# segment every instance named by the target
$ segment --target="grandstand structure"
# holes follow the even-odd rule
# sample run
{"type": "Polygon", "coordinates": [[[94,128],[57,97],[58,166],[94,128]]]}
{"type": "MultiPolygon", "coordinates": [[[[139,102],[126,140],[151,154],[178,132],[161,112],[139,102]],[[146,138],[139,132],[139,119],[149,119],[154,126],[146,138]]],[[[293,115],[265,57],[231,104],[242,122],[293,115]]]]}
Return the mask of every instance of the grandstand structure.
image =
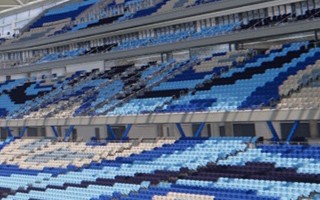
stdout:
{"type": "Polygon", "coordinates": [[[37,1],[9,0],[0,2],[0,8],[9,8],[0,12],[0,199],[75,199],[156,200],[231,200],[320,199],[320,44],[319,40],[320,20],[320,0],[79,0],[41,0],[37,1]]]}

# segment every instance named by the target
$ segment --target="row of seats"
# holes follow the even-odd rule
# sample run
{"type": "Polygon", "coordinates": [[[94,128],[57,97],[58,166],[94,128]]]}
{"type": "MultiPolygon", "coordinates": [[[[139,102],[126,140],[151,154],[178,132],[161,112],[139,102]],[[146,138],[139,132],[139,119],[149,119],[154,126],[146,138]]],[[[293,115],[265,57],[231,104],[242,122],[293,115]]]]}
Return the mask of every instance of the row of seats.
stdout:
{"type": "MultiPolygon", "coordinates": [[[[160,45],[162,44],[176,42],[184,40],[196,39],[208,37],[213,37],[218,35],[227,34],[239,30],[244,30],[252,28],[259,28],[263,26],[278,25],[284,23],[293,22],[299,20],[305,20],[311,18],[318,18],[318,9],[310,9],[301,14],[293,14],[291,13],[258,19],[254,19],[248,22],[242,21],[226,22],[210,26],[202,27],[196,30],[195,25],[190,25],[183,28],[169,32],[159,34],[155,34],[152,36],[139,37],[137,36],[110,42],[110,37],[103,46],[109,46],[108,50],[102,52],[125,50],[147,46],[160,45]]],[[[28,40],[41,37],[45,37],[49,35],[60,34],[71,30],[75,31],[83,27],[90,27],[90,25],[94,26],[94,24],[102,25],[108,23],[124,20],[122,14],[104,19],[100,19],[97,23],[97,19],[94,19],[93,25],[86,22],[86,26],[82,24],[72,28],[67,26],[66,24],[71,23],[69,18],[54,21],[56,22],[47,23],[52,26],[47,26],[40,28],[31,29],[32,31],[25,33],[15,42],[28,40]]],[[[40,63],[53,61],[59,59],[72,58],[76,56],[86,55],[90,53],[90,49],[80,48],[78,49],[72,49],[62,52],[58,52],[42,55],[36,60],[26,59],[24,63],[36,62],[40,63]]],[[[140,9],[134,11],[135,13],[131,15],[127,13],[129,19],[146,15],[155,12],[160,9],[158,4],[166,4],[164,5],[172,4],[174,0],[168,1],[156,1],[154,6],[149,0],[141,4],[151,6],[145,9],[139,10],[140,9]],[[153,11],[147,11],[149,10],[155,10],[153,11]]],[[[91,5],[92,9],[96,11],[101,5],[109,6],[117,8],[121,7],[117,3],[95,2],[97,0],[82,0],[78,5],[91,5]],[[99,4],[99,6],[94,5],[99,4]]],[[[131,5],[134,4],[140,5],[141,1],[128,3],[130,1],[122,3],[131,5]]],[[[65,6],[72,9],[71,10],[78,8],[78,6],[67,5],[65,6]]],[[[57,15],[61,16],[63,14],[59,13],[55,14],[44,15],[45,18],[53,15],[57,15]]],[[[19,60],[12,62],[15,64],[22,64],[19,60]]],[[[91,48],[98,48],[98,46],[91,46],[91,48]]],[[[84,13],[90,13],[87,9],[84,13]]],[[[53,8],[53,10],[60,10],[57,8],[53,8]]],[[[66,12],[63,8],[61,12],[66,12]]],[[[125,6],[123,8],[125,11],[125,6]]]]}
{"type": "MultiPolygon", "coordinates": [[[[156,110],[160,110],[165,104],[169,103],[173,100],[174,96],[179,97],[182,91],[183,93],[187,89],[191,89],[195,88],[198,84],[202,83],[209,79],[213,76],[218,75],[224,71],[237,60],[241,61],[241,55],[247,53],[244,51],[239,51],[239,56],[240,57],[236,58],[237,53],[216,53],[209,57],[202,60],[197,60],[194,62],[188,62],[186,66],[183,70],[172,77],[161,83],[157,86],[153,87],[150,91],[145,92],[142,96],[132,100],[125,104],[108,113],[108,115],[143,113],[147,113],[152,112],[156,110]],[[230,64],[224,67],[219,67],[220,62],[225,64],[226,59],[230,59],[234,58],[235,59],[227,64],[230,64]],[[211,65],[210,69],[206,69],[208,65],[211,65]]],[[[160,75],[166,77],[166,74],[163,73],[160,75]]],[[[157,80],[157,76],[153,78],[157,80]]],[[[154,84],[154,81],[150,82],[154,84]]]]}
{"type": "MultiPolygon", "coordinates": [[[[55,177],[46,175],[44,180],[44,173],[39,173],[35,176],[31,176],[22,180],[21,178],[29,175],[17,175],[16,178],[8,177],[4,177],[5,180],[10,180],[5,187],[3,183],[1,187],[17,190],[23,188],[27,189],[25,183],[35,188],[45,188],[53,186],[60,188],[69,183],[75,185],[80,184],[84,181],[98,181],[99,178],[108,179],[117,179],[117,176],[134,176],[136,172],[152,173],[152,171],[159,169],[178,170],[180,165],[190,166],[195,169],[198,164],[204,161],[210,155],[210,160],[214,160],[223,155],[223,149],[227,154],[233,151],[243,149],[246,145],[242,144],[242,139],[236,140],[217,140],[214,139],[210,140],[182,140],[175,143],[171,143],[175,140],[160,140],[155,143],[141,143],[142,146],[136,151],[134,147],[128,150],[128,154],[124,152],[120,153],[115,160],[112,158],[108,158],[103,161],[92,163],[89,168],[84,168],[79,171],[72,171],[66,174],[62,174],[55,177]],[[196,155],[198,162],[191,164],[196,155]],[[198,152],[202,152],[202,157],[197,156],[198,152]],[[160,156],[167,153],[166,157],[160,156]],[[95,177],[91,175],[96,174],[95,177]],[[17,185],[18,180],[19,184],[17,185]]],[[[96,196],[104,190],[103,194],[112,194],[114,190],[120,190],[129,192],[135,189],[136,191],[139,187],[136,186],[132,188],[129,183],[127,188],[119,182],[112,186],[108,186],[88,185],[88,189],[73,187],[75,188],[67,187],[64,193],[58,195],[49,189],[49,190],[40,191],[29,188],[32,192],[27,193],[21,193],[17,192],[12,198],[24,198],[28,196],[31,198],[46,198],[53,199],[62,198],[72,194],[73,198],[85,199],[96,196]],[[73,191],[77,189],[78,195],[73,191]],[[122,187],[117,187],[117,185],[122,185],[122,187]]],[[[103,146],[104,150],[109,147],[103,146]]],[[[141,186],[146,185],[141,182],[141,186]]],[[[8,196],[8,200],[12,197],[8,196]]]]}
{"type": "Polygon", "coordinates": [[[32,118],[61,117],[65,118],[74,116],[117,115],[178,112],[219,111],[230,110],[272,108],[276,106],[279,100],[278,108],[284,108],[288,106],[306,107],[308,108],[320,106],[317,94],[316,74],[320,55],[320,49],[307,42],[297,42],[269,49],[266,53],[257,54],[254,50],[244,50],[214,53],[203,58],[194,57],[187,60],[178,62],[173,60],[160,64],[155,62],[115,66],[105,71],[99,72],[79,72],[51,81],[50,79],[37,81],[21,79],[13,81],[6,81],[0,85],[0,100],[5,107],[0,107],[0,113],[3,118],[32,118]],[[298,90],[288,97],[288,92],[298,90]],[[308,83],[308,87],[303,87],[308,83]]]}
{"type": "Polygon", "coordinates": [[[52,79],[40,80],[33,81],[25,80],[23,84],[17,86],[11,90],[0,94],[0,98],[2,98],[4,105],[10,105],[0,109],[2,109],[7,113],[1,117],[16,118],[22,118],[22,117],[40,109],[60,99],[56,99],[57,95],[62,95],[64,89],[81,79],[83,72],[79,71],[68,75],[52,79]]]}
{"type": "Polygon", "coordinates": [[[295,75],[289,76],[287,80],[279,87],[279,94],[282,96],[287,96],[291,92],[297,91],[297,90],[306,85],[310,82],[317,80],[317,79],[319,76],[319,72],[320,62],[318,61],[313,65],[309,65],[305,70],[301,70],[295,75]]]}
{"type": "Polygon", "coordinates": [[[55,7],[50,9],[44,13],[42,17],[32,24],[30,28],[37,28],[43,26],[44,24],[53,22],[68,18],[71,18],[76,19],[74,18],[89,7],[97,2],[97,0],[82,0],[84,1],[75,2],[71,2],[62,6],[55,7]]]}
{"type": "Polygon", "coordinates": [[[0,110],[1,117],[14,118],[68,117],[75,116],[143,114],[158,112],[187,112],[210,111],[271,108],[276,106],[280,109],[289,107],[312,108],[319,107],[318,94],[317,72],[320,53],[320,49],[306,42],[299,42],[284,45],[278,49],[270,49],[266,53],[256,54],[251,50],[245,50],[215,53],[204,58],[192,58],[188,60],[179,62],[172,60],[162,64],[152,63],[111,67],[110,69],[99,73],[95,72],[79,72],[54,80],[32,80],[20,79],[12,81],[6,81],[0,84],[0,100],[3,106],[0,110]]]}
{"type": "MultiPolygon", "coordinates": [[[[81,73],[63,84],[63,86],[56,86],[55,91],[51,92],[44,98],[39,98],[39,101],[43,101],[40,109],[33,109],[32,112],[25,110],[24,114],[22,113],[25,118],[40,117],[53,116],[57,115],[59,117],[67,116],[71,116],[77,110],[82,103],[78,101],[81,96],[86,96],[94,90],[98,90],[102,85],[109,83],[111,77],[119,72],[113,72],[112,69],[101,73],[96,74],[95,72],[87,73],[81,73]]],[[[125,66],[121,71],[126,70],[125,66]]]]}
{"type": "Polygon", "coordinates": [[[88,145],[83,142],[61,142],[45,139],[36,140],[28,139],[16,139],[1,150],[0,174],[1,178],[0,186],[1,198],[6,199],[50,199],[54,200],[67,198],[74,199],[121,199],[125,200],[164,199],[175,199],[179,198],[196,199],[250,199],[254,200],[263,199],[267,200],[309,198],[315,193],[320,193],[320,179],[318,170],[319,159],[316,154],[320,148],[316,145],[272,145],[250,144],[256,139],[248,137],[223,137],[221,138],[201,138],[195,139],[189,138],[176,140],[170,139],[158,139],[154,141],[128,141],[123,143],[113,142],[108,142],[104,145],[88,145]],[[306,166],[313,167],[314,171],[301,171],[306,166]],[[67,161],[68,165],[55,165],[54,163],[62,163],[67,161]],[[83,158],[92,154],[91,158],[83,158]]]}
{"type": "MultiPolygon", "coordinates": [[[[268,26],[272,23],[287,23],[289,20],[283,20],[290,17],[290,21],[303,20],[312,17],[318,17],[317,10],[309,10],[302,14],[297,16],[290,13],[288,14],[264,18],[251,20],[247,25],[240,21],[232,23],[216,25],[211,27],[203,27],[199,30],[195,31],[195,27],[190,27],[185,30],[176,31],[175,34],[169,33],[162,35],[158,35],[151,37],[135,39],[133,38],[116,42],[116,47],[112,48],[113,51],[125,50],[139,47],[157,45],[165,43],[177,42],[182,40],[203,38],[204,37],[211,37],[216,36],[221,34],[225,34],[241,29],[256,28],[262,26],[268,26]]],[[[77,56],[85,55],[90,51],[83,49],[76,49],[58,53],[54,53],[46,55],[39,59],[38,62],[46,62],[53,61],[59,59],[71,58],[77,56]]],[[[40,33],[33,31],[37,34],[45,34],[51,30],[46,29],[46,32],[42,32],[39,28],[35,30],[40,30],[40,33]]],[[[110,45],[112,44],[106,44],[107,46],[110,45]]]]}
{"type": "Polygon", "coordinates": [[[105,159],[108,160],[114,160],[118,157],[127,157],[133,154],[137,154],[143,151],[149,150],[160,146],[174,142],[174,140],[159,140],[153,143],[138,143],[134,141],[120,144],[114,143],[109,143],[103,146],[88,146],[85,142],[77,143],[65,143],[54,141],[48,139],[40,140],[23,140],[17,139],[12,142],[6,141],[3,145],[5,148],[0,152],[1,156],[0,163],[8,165],[18,166],[24,169],[33,169],[45,171],[46,168],[66,168],[69,166],[81,167],[92,162],[100,162],[105,159]]]}
{"type": "Polygon", "coordinates": [[[283,85],[279,87],[279,94],[283,96],[277,106],[278,109],[299,108],[301,109],[304,108],[308,109],[317,108],[320,106],[320,102],[318,101],[319,87],[320,86],[318,82],[319,74],[319,63],[318,61],[314,64],[309,66],[304,70],[300,70],[297,74],[290,77],[283,85]]]}
{"type": "Polygon", "coordinates": [[[120,51],[142,47],[147,46],[152,46],[169,43],[176,42],[184,40],[196,39],[215,36],[227,33],[233,31],[239,27],[239,23],[237,24],[232,24],[226,25],[216,26],[209,28],[203,29],[198,32],[192,29],[187,31],[172,33],[174,34],[166,34],[148,38],[140,39],[132,39],[123,41],[116,44],[107,44],[102,46],[89,49],[81,48],[73,50],[56,53],[51,53],[44,56],[38,59],[37,63],[42,63],[49,62],[57,60],[74,58],[74,57],[92,54],[103,52],[116,51],[120,51]],[[97,49],[99,48],[103,48],[103,50],[94,51],[91,49],[97,49]]]}
{"type": "MultiPolygon", "coordinates": [[[[274,73],[280,73],[277,71],[285,71],[284,64],[289,61],[294,57],[300,56],[303,51],[299,50],[307,43],[298,43],[287,46],[276,52],[271,52],[270,54],[262,55],[258,55],[252,59],[237,66],[235,66],[226,72],[221,74],[220,77],[214,78],[202,84],[197,86],[195,92],[190,92],[186,95],[174,101],[161,112],[199,111],[204,110],[214,111],[225,110],[236,110],[240,108],[251,108],[256,102],[254,101],[248,102],[248,100],[256,89],[263,86],[267,83],[274,83],[273,80],[275,76],[274,73]],[[207,103],[209,104],[204,104],[201,110],[199,108],[198,103],[207,103]]],[[[260,96],[254,99],[262,102],[263,96],[260,96]]]]}
{"type": "MultiPolygon", "coordinates": [[[[74,30],[73,31],[90,27],[113,23],[114,22],[127,20],[139,17],[144,17],[156,13],[160,13],[177,8],[182,7],[189,7],[207,3],[219,2],[221,0],[202,1],[204,0],[190,1],[180,1],[174,0],[166,1],[166,0],[151,2],[153,1],[129,1],[119,2],[115,1],[111,2],[105,1],[97,3],[93,0],[94,5],[82,14],[80,20],[76,20],[76,25],[70,30],[74,30]]],[[[299,15],[290,13],[283,14],[279,15],[275,15],[271,17],[253,19],[247,22],[243,22],[241,26],[243,30],[246,29],[255,27],[268,26],[272,24],[281,23],[286,23],[293,20],[303,20],[307,19],[311,17],[318,17],[318,9],[310,9],[299,15]]],[[[44,17],[57,14],[62,14],[70,10],[71,12],[80,6],[75,6],[71,4],[61,8],[63,9],[54,8],[48,11],[44,16],[44,17]]],[[[44,19],[40,19],[36,24],[37,25],[41,24],[44,19]]],[[[85,5],[90,3],[88,3],[84,1],[78,5],[85,5]]]]}
{"type": "Polygon", "coordinates": [[[82,29],[94,27],[132,19],[139,17],[142,17],[157,13],[160,13],[181,7],[187,7],[193,5],[194,1],[178,2],[174,0],[163,0],[153,1],[147,0],[125,1],[113,1],[103,0],[99,1],[95,0],[83,0],[79,1],[73,1],[65,3],[49,9],[37,20],[29,27],[29,31],[25,32],[13,41],[16,42],[21,42],[33,39],[46,37],[54,35],[57,35],[72,31],[77,31],[82,29]]]}

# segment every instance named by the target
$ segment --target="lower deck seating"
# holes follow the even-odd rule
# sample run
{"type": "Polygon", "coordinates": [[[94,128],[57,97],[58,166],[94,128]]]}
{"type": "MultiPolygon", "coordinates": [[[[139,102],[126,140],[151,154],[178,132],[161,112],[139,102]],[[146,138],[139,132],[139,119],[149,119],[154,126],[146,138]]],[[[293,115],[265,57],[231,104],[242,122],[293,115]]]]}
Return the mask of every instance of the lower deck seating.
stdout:
{"type": "Polygon", "coordinates": [[[249,137],[224,137],[220,138],[182,139],[177,140],[169,139],[159,139],[152,141],[140,141],[130,140],[123,143],[111,142],[95,145],[91,141],[90,146],[83,142],[61,142],[45,139],[39,140],[23,139],[14,141],[4,147],[0,152],[0,198],[5,199],[88,199],[159,200],[186,199],[199,200],[220,199],[224,200],[237,199],[267,200],[309,198],[320,192],[320,177],[318,172],[320,161],[318,157],[319,146],[313,145],[258,145],[254,147],[248,144],[256,140],[249,137]],[[304,166],[314,167],[311,171],[300,171],[304,166]]]}

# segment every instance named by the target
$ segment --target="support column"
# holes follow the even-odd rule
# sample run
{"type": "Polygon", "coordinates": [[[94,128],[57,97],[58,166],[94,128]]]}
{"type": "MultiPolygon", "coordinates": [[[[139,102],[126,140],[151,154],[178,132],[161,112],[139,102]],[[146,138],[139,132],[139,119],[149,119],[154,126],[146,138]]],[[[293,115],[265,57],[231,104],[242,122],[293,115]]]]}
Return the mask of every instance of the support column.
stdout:
{"type": "MultiPolygon", "coordinates": [[[[195,131],[194,135],[192,130],[191,133],[194,138],[198,138],[201,137],[201,134],[206,124],[207,123],[202,122],[196,132],[195,131]]],[[[177,123],[176,126],[181,136],[181,138],[185,138],[187,137],[185,132],[182,127],[181,123],[177,123]]]]}
{"type": "Polygon", "coordinates": [[[10,128],[11,127],[6,127],[8,134],[9,137],[13,138],[14,137],[10,128]]]}
{"type": "Polygon", "coordinates": [[[220,135],[220,130],[219,123],[211,123],[210,125],[211,133],[211,137],[219,137],[220,135]]]}
{"type": "Polygon", "coordinates": [[[122,142],[127,138],[130,131],[132,127],[132,124],[128,124],[124,133],[123,134],[122,139],[121,137],[121,142],[122,142]]]}
{"type": "Polygon", "coordinates": [[[28,128],[24,126],[20,132],[19,134],[19,138],[22,138],[24,135],[27,129],[28,128]]]}
{"type": "Polygon", "coordinates": [[[279,141],[280,140],[278,134],[275,129],[271,121],[267,121],[267,124],[270,131],[273,136],[273,139],[271,140],[275,141],[279,141]]]}
{"type": "Polygon", "coordinates": [[[157,137],[164,137],[163,129],[161,124],[158,124],[157,127],[157,135],[156,133],[157,137]]]}
{"type": "Polygon", "coordinates": [[[55,137],[58,138],[59,137],[58,132],[55,126],[51,126],[51,129],[55,137]]]}
{"type": "Polygon", "coordinates": [[[289,142],[290,142],[294,135],[300,123],[300,121],[296,120],[298,121],[295,121],[291,130],[288,136],[286,141],[289,142]]]}
{"type": "Polygon", "coordinates": [[[177,123],[176,126],[181,136],[181,138],[186,138],[186,136],[181,124],[182,123],[177,123]]]}
{"type": "Polygon", "coordinates": [[[225,128],[225,132],[226,136],[234,136],[233,129],[233,124],[230,122],[225,122],[224,124],[225,128]]]}
{"type": "Polygon", "coordinates": [[[64,141],[67,141],[72,133],[74,129],[74,127],[72,124],[67,131],[67,132],[64,138],[64,141]]]}
{"type": "Polygon", "coordinates": [[[315,138],[319,137],[318,129],[318,125],[317,120],[311,120],[310,123],[310,136],[311,138],[315,138]]]}
{"type": "Polygon", "coordinates": [[[197,138],[201,137],[201,133],[204,127],[205,127],[205,123],[203,122],[202,122],[199,127],[197,131],[196,132],[194,137],[197,138]]]}
{"type": "Polygon", "coordinates": [[[201,23],[199,19],[197,22],[196,20],[196,31],[199,32],[201,31],[201,23]]]}
{"type": "Polygon", "coordinates": [[[112,127],[110,125],[106,125],[108,133],[108,139],[112,140],[116,140],[116,137],[113,130],[112,131],[112,127]]]}

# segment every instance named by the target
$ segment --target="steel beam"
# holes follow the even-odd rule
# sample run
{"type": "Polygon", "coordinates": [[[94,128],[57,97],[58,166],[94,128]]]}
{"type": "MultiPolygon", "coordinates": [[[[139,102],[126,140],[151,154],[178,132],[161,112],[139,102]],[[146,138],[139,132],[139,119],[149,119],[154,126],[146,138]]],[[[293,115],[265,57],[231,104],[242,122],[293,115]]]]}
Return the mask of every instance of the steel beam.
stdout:
{"type": "Polygon", "coordinates": [[[74,129],[74,127],[72,124],[67,131],[67,132],[64,138],[64,141],[67,141],[71,135],[74,129]]]}
{"type": "Polygon", "coordinates": [[[6,127],[9,137],[13,138],[14,137],[10,128],[11,127],[6,127]]]}
{"type": "Polygon", "coordinates": [[[108,139],[115,140],[116,140],[116,137],[112,128],[110,125],[106,125],[108,132],[108,139]]]}
{"type": "Polygon", "coordinates": [[[22,138],[24,135],[27,129],[27,128],[25,125],[20,132],[19,137],[20,138],[22,138]]]}
{"type": "Polygon", "coordinates": [[[176,126],[182,138],[186,138],[186,136],[181,124],[182,123],[176,123],[176,126]]]}
{"type": "Polygon", "coordinates": [[[197,138],[199,138],[201,135],[202,131],[205,126],[205,124],[206,123],[202,122],[199,127],[197,131],[198,132],[196,132],[194,137],[197,138]]]}
{"type": "Polygon", "coordinates": [[[273,136],[273,139],[271,140],[275,141],[279,141],[280,140],[278,135],[272,123],[272,121],[267,121],[267,124],[269,129],[273,136]]]}
{"type": "Polygon", "coordinates": [[[124,141],[127,137],[131,129],[132,125],[133,124],[128,124],[125,131],[124,131],[123,135],[121,139],[121,141],[124,141]]]}
{"type": "Polygon", "coordinates": [[[59,136],[55,126],[51,126],[52,131],[55,137],[58,138],[59,136]]]}
{"type": "Polygon", "coordinates": [[[297,119],[294,123],[292,128],[288,136],[286,141],[289,143],[295,134],[298,127],[300,123],[299,119],[298,121],[297,119]]]}

